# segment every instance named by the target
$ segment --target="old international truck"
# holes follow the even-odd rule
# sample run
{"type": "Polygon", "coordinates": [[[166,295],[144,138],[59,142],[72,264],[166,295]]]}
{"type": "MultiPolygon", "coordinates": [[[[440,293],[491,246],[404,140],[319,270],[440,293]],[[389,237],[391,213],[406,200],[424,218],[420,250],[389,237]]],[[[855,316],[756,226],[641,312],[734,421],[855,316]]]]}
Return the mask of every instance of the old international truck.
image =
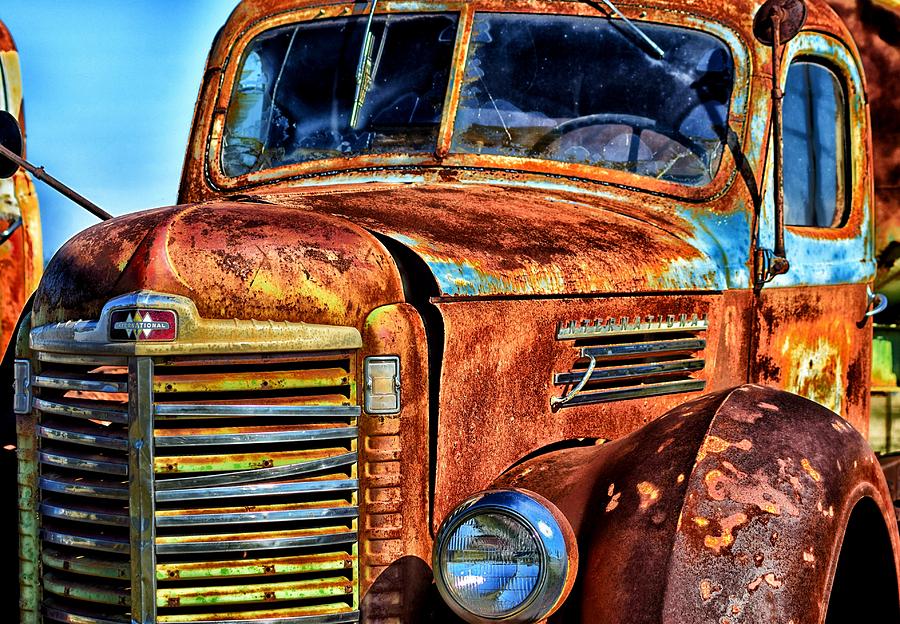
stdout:
{"type": "Polygon", "coordinates": [[[821,0],[605,3],[560,1],[376,2],[365,4],[293,0],[249,0],[238,7],[213,43],[198,101],[177,205],[111,219],[73,238],[53,258],[17,335],[15,365],[22,621],[31,623],[344,622],[778,622],[897,621],[900,538],[886,481],[866,441],[875,265],[871,138],[865,83],[858,53],[842,22],[821,0]]]}

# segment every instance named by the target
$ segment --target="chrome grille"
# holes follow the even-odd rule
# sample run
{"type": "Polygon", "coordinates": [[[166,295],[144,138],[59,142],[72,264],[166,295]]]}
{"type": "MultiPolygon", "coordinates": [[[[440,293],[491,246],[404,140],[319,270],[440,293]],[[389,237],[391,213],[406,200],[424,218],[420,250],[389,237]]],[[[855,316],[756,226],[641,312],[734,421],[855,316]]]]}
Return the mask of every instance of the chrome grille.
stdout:
{"type": "Polygon", "coordinates": [[[45,602],[44,614],[48,619],[65,622],[127,622],[130,609],[130,571],[128,457],[127,369],[120,358],[70,358],[41,354],[38,373],[33,380],[39,468],[42,586],[45,602]]]}
{"type": "Polygon", "coordinates": [[[562,388],[565,397],[552,399],[553,406],[565,407],[703,390],[706,381],[697,375],[706,367],[702,354],[706,346],[705,334],[708,326],[706,317],[694,314],[690,318],[686,315],[629,319],[612,319],[560,325],[556,339],[568,341],[578,350],[579,358],[571,370],[554,374],[553,384],[562,388]]]}
{"type": "Polygon", "coordinates": [[[139,559],[152,561],[142,585],[155,602],[156,622],[285,622],[338,623],[358,621],[358,418],[355,351],[208,357],[105,358],[39,353],[33,382],[39,464],[43,612],[45,619],[76,624],[130,622],[137,588],[130,581],[139,559]],[[135,479],[149,481],[153,506],[152,557],[135,556],[135,522],[140,513],[128,514],[135,502],[135,479]],[[147,419],[152,418],[152,475],[140,475],[134,459],[136,394],[141,386],[149,398],[147,419]],[[146,361],[147,379],[135,379],[136,360],[146,361]]]}
{"type": "Polygon", "coordinates": [[[187,357],[156,360],[153,377],[154,402],[157,622],[180,622],[277,620],[327,622],[354,622],[358,620],[357,537],[358,500],[357,449],[359,409],[356,404],[355,362],[353,353],[231,357],[213,360],[187,357]]]}

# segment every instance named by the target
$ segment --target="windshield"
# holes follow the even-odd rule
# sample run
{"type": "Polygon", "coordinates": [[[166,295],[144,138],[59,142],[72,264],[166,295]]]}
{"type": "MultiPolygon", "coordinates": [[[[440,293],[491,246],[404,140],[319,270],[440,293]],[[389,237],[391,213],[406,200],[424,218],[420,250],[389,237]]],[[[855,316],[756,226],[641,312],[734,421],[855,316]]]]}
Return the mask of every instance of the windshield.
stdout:
{"type": "MultiPolygon", "coordinates": [[[[704,185],[714,178],[725,143],[728,109],[733,83],[733,63],[727,46],[715,37],[685,28],[640,22],[639,28],[664,50],[662,59],[619,20],[597,17],[479,13],[475,16],[453,129],[451,152],[550,160],[616,169],[688,185],[704,185]]],[[[253,38],[242,57],[226,119],[221,167],[229,177],[295,163],[371,154],[424,155],[435,154],[457,37],[458,15],[449,13],[374,15],[371,46],[362,47],[369,15],[311,21],[273,29],[253,38]],[[361,57],[372,81],[356,80],[361,57]]]]}
{"type": "Polygon", "coordinates": [[[714,37],[688,29],[642,23],[638,27],[664,50],[661,60],[621,24],[602,18],[516,14],[478,14],[475,19],[452,145],[452,151],[545,159],[606,167],[691,185],[707,184],[715,175],[725,140],[727,114],[733,79],[732,59],[726,46],[714,37]]]}
{"type": "Polygon", "coordinates": [[[268,31],[253,40],[244,54],[226,120],[222,163],[225,174],[235,176],[267,168],[314,160],[374,153],[430,153],[435,151],[456,36],[458,18],[455,14],[375,15],[372,25],[372,80],[354,128],[350,124],[356,88],[356,74],[368,18],[363,16],[308,22],[268,31]]]}

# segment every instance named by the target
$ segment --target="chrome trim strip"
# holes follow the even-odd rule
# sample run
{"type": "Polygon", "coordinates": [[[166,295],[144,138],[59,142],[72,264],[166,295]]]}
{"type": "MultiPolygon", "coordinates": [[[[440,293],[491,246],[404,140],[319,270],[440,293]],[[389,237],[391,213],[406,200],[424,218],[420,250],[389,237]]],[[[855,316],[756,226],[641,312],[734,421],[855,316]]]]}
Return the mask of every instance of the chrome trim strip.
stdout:
{"type": "MultiPolygon", "coordinates": [[[[359,622],[361,616],[359,611],[347,611],[349,612],[325,615],[318,615],[291,617],[275,617],[263,619],[243,619],[221,620],[209,621],[211,620],[197,620],[187,621],[179,620],[178,624],[355,624],[359,622]]],[[[120,624],[118,622],[110,624],[120,624]]]]}
{"type": "Polygon", "coordinates": [[[551,397],[550,404],[552,409],[564,405],[570,402],[585,386],[590,380],[595,369],[596,363],[596,358],[589,355],[589,363],[587,368],[582,374],[581,378],[574,387],[564,397],[551,397]]]}
{"type": "Polygon", "coordinates": [[[597,359],[606,359],[619,357],[640,356],[651,354],[658,355],[698,351],[704,349],[706,345],[706,340],[697,338],[661,341],[626,343],[586,347],[581,348],[581,358],[593,357],[597,359]]]}
{"type": "Polygon", "coordinates": [[[576,396],[568,403],[564,407],[622,400],[696,391],[703,390],[706,384],[705,380],[692,380],[665,382],[654,384],[650,384],[606,390],[582,393],[576,396]]]}
{"type": "Polygon", "coordinates": [[[319,418],[352,418],[361,416],[361,408],[357,406],[303,406],[281,405],[222,405],[156,404],[154,412],[156,416],[166,418],[225,417],[280,416],[319,418]]]}
{"type": "Polygon", "coordinates": [[[40,504],[40,513],[45,516],[72,521],[83,522],[126,527],[129,525],[129,517],[125,514],[118,514],[92,510],[61,506],[60,504],[50,501],[45,501],[40,504]]]}
{"type": "Polygon", "coordinates": [[[127,424],[128,420],[127,412],[123,411],[98,408],[92,408],[58,403],[49,401],[39,398],[34,398],[34,408],[44,413],[86,419],[102,420],[119,424],[127,424]]]}
{"type": "Polygon", "coordinates": [[[309,481],[289,483],[274,483],[228,487],[221,487],[186,489],[175,489],[164,491],[157,488],[156,501],[161,502],[182,501],[215,498],[255,497],[302,493],[339,492],[359,489],[358,479],[309,481]]]}
{"type": "Polygon", "coordinates": [[[39,488],[45,491],[65,494],[94,496],[100,498],[122,500],[128,500],[128,485],[124,482],[118,486],[111,483],[99,481],[76,480],[53,474],[46,474],[39,479],[39,488]]]}
{"type": "Polygon", "coordinates": [[[128,441],[123,437],[98,435],[83,429],[62,429],[57,426],[47,425],[39,425],[35,428],[39,436],[45,439],[70,443],[80,444],[109,449],[127,451],[128,447],[128,441]]]}
{"type": "Polygon", "coordinates": [[[129,456],[130,485],[129,490],[129,512],[132,519],[130,534],[131,578],[137,580],[131,586],[131,621],[136,624],[156,624],[156,540],[154,484],[153,361],[148,357],[137,357],[129,359],[128,385],[130,389],[128,409],[130,451],[129,456]]]}
{"type": "Polygon", "coordinates": [[[79,352],[124,356],[168,356],[174,353],[191,354],[211,354],[224,353],[233,348],[233,343],[241,341],[259,352],[282,352],[288,344],[293,351],[324,351],[357,349],[362,346],[362,339],[358,329],[350,327],[279,321],[208,319],[201,317],[193,301],[186,297],[144,290],[118,295],[105,303],[98,320],[52,323],[31,329],[29,337],[31,350],[66,353],[79,352]],[[145,341],[114,342],[109,339],[109,330],[113,313],[121,308],[164,309],[172,311],[177,315],[179,327],[178,343],[145,341]]]}
{"type": "Polygon", "coordinates": [[[351,452],[332,457],[304,462],[293,463],[288,465],[195,477],[165,479],[161,479],[156,482],[156,491],[206,487],[218,485],[232,485],[277,479],[288,478],[337,467],[354,464],[358,461],[358,452],[351,452]]]}
{"type": "Polygon", "coordinates": [[[158,527],[179,526],[190,526],[244,523],[259,523],[306,520],[356,518],[359,514],[357,506],[342,507],[270,511],[223,513],[197,513],[174,516],[165,516],[157,514],[156,523],[158,527]]]}
{"type": "Polygon", "coordinates": [[[81,355],[69,353],[60,353],[39,351],[37,354],[38,360],[42,362],[88,366],[127,366],[127,357],[104,356],[92,355],[81,355]]]}
{"type": "Polygon", "coordinates": [[[227,552],[249,550],[266,550],[313,547],[351,543],[355,543],[358,538],[356,531],[329,535],[318,535],[288,538],[244,539],[229,541],[197,542],[165,543],[157,543],[156,550],[158,554],[186,554],[227,552]]]}
{"type": "Polygon", "coordinates": [[[359,433],[357,426],[346,427],[311,430],[303,430],[272,432],[216,434],[175,436],[155,435],[155,447],[209,446],[218,445],[251,444],[267,444],[324,440],[343,439],[356,439],[359,433]]]}
{"type": "Polygon", "coordinates": [[[110,619],[102,616],[87,615],[70,612],[67,607],[56,606],[55,601],[49,600],[45,604],[45,613],[47,617],[55,621],[67,624],[129,624],[130,621],[125,617],[121,618],[110,619]]]}
{"type": "Polygon", "coordinates": [[[125,554],[130,553],[130,545],[128,541],[99,537],[93,537],[82,535],[74,535],[52,530],[44,528],[41,532],[41,540],[63,546],[80,548],[125,554]]]}
{"type": "Polygon", "coordinates": [[[37,375],[33,378],[33,386],[43,388],[63,390],[96,392],[117,393],[123,393],[127,392],[127,382],[105,381],[90,379],[79,379],[62,377],[37,375]]]}
{"type": "Polygon", "coordinates": [[[706,314],[695,314],[689,316],[685,314],[676,315],[672,314],[664,316],[656,315],[586,320],[580,322],[574,321],[560,323],[557,328],[556,340],[567,340],[588,339],[615,336],[668,333],[696,333],[706,331],[708,327],[708,318],[706,314]]]}
{"type": "Polygon", "coordinates": [[[121,461],[94,455],[81,457],[65,455],[57,452],[44,451],[40,451],[39,456],[40,462],[47,465],[122,476],[128,475],[128,465],[121,461]]]}
{"type": "MultiPolygon", "coordinates": [[[[644,377],[660,374],[696,371],[704,368],[705,361],[701,359],[693,359],[691,360],[683,360],[602,368],[595,369],[591,375],[588,381],[611,381],[644,377]]],[[[554,385],[568,385],[580,381],[585,373],[572,371],[565,373],[555,373],[554,378],[554,385]]]]}

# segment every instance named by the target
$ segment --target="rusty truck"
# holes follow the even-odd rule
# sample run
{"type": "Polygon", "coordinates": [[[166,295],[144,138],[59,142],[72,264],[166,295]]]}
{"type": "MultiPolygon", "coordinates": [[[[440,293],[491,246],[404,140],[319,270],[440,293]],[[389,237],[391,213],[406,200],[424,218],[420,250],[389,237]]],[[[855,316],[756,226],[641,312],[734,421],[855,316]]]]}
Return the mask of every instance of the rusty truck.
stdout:
{"type": "Polygon", "coordinates": [[[867,442],[872,320],[885,298],[875,293],[873,153],[867,88],[858,50],[844,24],[823,0],[583,2],[548,0],[347,3],[324,0],[244,0],[213,41],[197,102],[177,205],[111,218],[74,237],[52,259],[16,334],[14,362],[21,620],[30,624],[452,622],[899,622],[900,537],[885,477],[867,442]]]}

